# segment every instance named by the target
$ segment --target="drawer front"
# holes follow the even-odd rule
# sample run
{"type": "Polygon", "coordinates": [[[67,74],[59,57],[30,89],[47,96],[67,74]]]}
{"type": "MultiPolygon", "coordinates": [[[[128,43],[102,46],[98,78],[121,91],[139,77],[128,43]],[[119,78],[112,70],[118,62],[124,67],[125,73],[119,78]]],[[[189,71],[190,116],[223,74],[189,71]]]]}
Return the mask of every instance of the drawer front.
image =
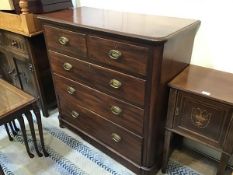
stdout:
{"type": "Polygon", "coordinates": [[[90,59],[112,66],[116,68],[119,68],[126,71],[135,73],[137,74],[146,75],[147,71],[147,65],[149,54],[149,49],[145,47],[130,44],[102,38],[94,36],[89,36],[87,41],[88,49],[88,55],[90,59]]]}
{"type": "Polygon", "coordinates": [[[175,117],[174,122],[174,128],[183,132],[188,133],[193,136],[198,138],[207,140],[216,146],[220,146],[222,144],[225,137],[225,133],[227,129],[227,125],[229,122],[230,118],[228,114],[230,109],[229,107],[211,100],[208,100],[202,97],[189,94],[188,93],[180,92],[178,95],[178,99],[175,117]]]}
{"type": "Polygon", "coordinates": [[[118,72],[98,66],[73,58],[49,51],[50,58],[50,62],[52,67],[53,72],[64,76],[71,79],[76,80],[80,82],[96,89],[107,93],[108,94],[116,96],[118,98],[123,99],[141,107],[144,105],[145,84],[145,80],[144,80],[118,72]]]}
{"type": "Polygon", "coordinates": [[[79,33],[73,32],[63,29],[56,28],[48,26],[44,26],[45,33],[46,37],[47,46],[49,50],[53,50],[62,53],[72,56],[79,56],[86,57],[87,52],[86,43],[86,35],[82,33],[79,33]]]}
{"type": "Polygon", "coordinates": [[[81,84],[56,75],[54,75],[54,81],[56,89],[59,94],[59,96],[63,98],[63,96],[68,96],[74,100],[79,105],[94,112],[115,123],[135,133],[142,135],[143,133],[143,120],[144,110],[124,102],[105,94],[90,88],[81,84]]]}
{"type": "Polygon", "coordinates": [[[127,132],[97,115],[81,107],[70,98],[66,97],[61,97],[62,99],[60,102],[61,111],[62,115],[62,119],[69,123],[72,126],[78,129],[96,139],[121,154],[139,164],[141,162],[141,158],[142,138],[127,132]]]}
{"type": "Polygon", "coordinates": [[[6,47],[10,50],[9,51],[13,52],[17,54],[27,54],[28,52],[25,39],[22,36],[14,34],[15,33],[10,33],[6,32],[5,34],[4,32],[5,43],[6,47]]]}

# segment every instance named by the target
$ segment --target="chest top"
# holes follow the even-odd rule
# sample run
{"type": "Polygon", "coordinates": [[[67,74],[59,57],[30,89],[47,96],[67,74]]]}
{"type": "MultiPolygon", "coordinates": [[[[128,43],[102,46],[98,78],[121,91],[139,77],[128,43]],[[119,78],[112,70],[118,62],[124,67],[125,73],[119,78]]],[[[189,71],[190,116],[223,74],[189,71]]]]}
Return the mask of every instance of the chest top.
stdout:
{"type": "Polygon", "coordinates": [[[200,24],[200,21],[196,20],[185,19],[170,17],[139,14],[130,13],[126,12],[119,12],[115,11],[98,9],[86,7],[80,7],[80,8],[64,10],[59,12],[44,14],[37,17],[40,19],[45,21],[59,23],[88,29],[92,29],[98,31],[116,34],[145,40],[154,41],[164,41],[184,30],[188,27],[196,26],[200,24]]]}

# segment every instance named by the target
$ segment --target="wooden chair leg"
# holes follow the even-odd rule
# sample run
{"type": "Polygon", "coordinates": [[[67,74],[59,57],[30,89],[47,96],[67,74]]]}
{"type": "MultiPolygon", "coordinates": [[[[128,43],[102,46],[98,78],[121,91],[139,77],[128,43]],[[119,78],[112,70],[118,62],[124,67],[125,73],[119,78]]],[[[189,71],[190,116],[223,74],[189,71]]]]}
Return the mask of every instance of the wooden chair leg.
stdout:
{"type": "Polygon", "coordinates": [[[18,127],[16,125],[15,120],[12,121],[15,131],[17,132],[20,131],[18,127]]]}
{"type": "Polygon", "coordinates": [[[224,153],[221,154],[221,159],[219,163],[219,165],[217,171],[217,175],[224,175],[225,174],[225,170],[228,162],[230,158],[230,156],[224,153]]]}
{"type": "Polygon", "coordinates": [[[35,114],[37,121],[39,134],[42,148],[43,152],[46,158],[47,157],[49,156],[49,155],[47,151],[46,152],[44,142],[43,131],[42,127],[41,116],[40,111],[37,105],[34,105],[33,108],[33,110],[35,114]]]}
{"type": "Polygon", "coordinates": [[[35,156],[30,152],[27,138],[25,125],[24,122],[23,118],[24,117],[20,116],[16,119],[18,119],[22,133],[24,141],[24,142],[26,149],[27,152],[30,158],[33,158],[35,156]]]}
{"type": "Polygon", "coordinates": [[[171,136],[172,138],[172,132],[167,130],[165,132],[165,140],[163,154],[162,169],[162,173],[166,173],[167,166],[169,158],[170,148],[171,136]]]}
{"type": "Polygon", "coordinates": [[[41,154],[38,148],[38,144],[37,146],[35,131],[33,121],[32,115],[30,111],[27,111],[25,114],[26,117],[28,121],[32,137],[35,148],[36,151],[39,157],[41,157],[43,156],[42,152],[41,154]]]}
{"type": "Polygon", "coordinates": [[[17,133],[14,129],[12,122],[9,122],[9,123],[13,136],[16,136],[17,134],[17,133]]]}
{"type": "Polygon", "coordinates": [[[13,141],[13,139],[10,134],[8,126],[8,124],[4,124],[6,132],[7,132],[9,140],[12,141],[13,141]]]}

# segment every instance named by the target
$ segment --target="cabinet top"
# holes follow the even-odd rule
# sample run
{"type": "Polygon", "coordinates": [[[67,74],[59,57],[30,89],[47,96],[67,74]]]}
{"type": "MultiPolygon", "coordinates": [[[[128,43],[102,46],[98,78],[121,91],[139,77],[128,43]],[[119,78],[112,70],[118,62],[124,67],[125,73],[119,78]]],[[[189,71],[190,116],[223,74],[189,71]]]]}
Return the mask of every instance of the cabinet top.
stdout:
{"type": "Polygon", "coordinates": [[[169,86],[174,88],[177,89],[189,92],[200,95],[205,96],[208,98],[211,98],[218,101],[224,102],[228,104],[233,105],[233,74],[216,70],[193,65],[190,65],[182,72],[169,83],[169,86]]]}
{"type": "Polygon", "coordinates": [[[92,8],[86,7],[78,7],[80,8],[69,9],[51,13],[47,14],[40,15],[37,17],[43,21],[59,23],[59,24],[79,27],[108,33],[112,33],[125,36],[146,40],[153,41],[165,41],[169,38],[183,31],[191,29],[196,29],[200,26],[200,21],[196,20],[189,19],[185,19],[170,17],[139,14],[124,12],[119,12],[115,11],[92,8]]]}

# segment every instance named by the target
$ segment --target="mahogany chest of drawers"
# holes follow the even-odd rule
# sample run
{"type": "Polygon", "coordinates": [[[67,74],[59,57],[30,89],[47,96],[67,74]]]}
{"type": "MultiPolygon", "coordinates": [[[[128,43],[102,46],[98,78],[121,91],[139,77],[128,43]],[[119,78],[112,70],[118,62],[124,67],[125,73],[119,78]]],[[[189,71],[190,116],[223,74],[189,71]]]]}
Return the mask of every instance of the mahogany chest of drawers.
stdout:
{"type": "Polygon", "coordinates": [[[191,65],[168,84],[171,88],[170,92],[168,112],[166,126],[166,131],[164,151],[164,155],[163,172],[165,172],[168,158],[171,135],[175,133],[194,140],[214,148],[221,152],[222,154],[218,170],[217,175],[225,175],[224,171],[231,155],[233,152],[233,83],[233,74],[228,73],[202,67],[191,65]]]}
{"type": "Polygon", "coordinates": [[[165,118],[168,93],[167,82],[184,69],[190,62],[194,38],[200,24],[200,21],[183,19],[135,14],[81,7],[76,9],[72,9],[38,16],[44,28],[46,41],[60,113],[59,119],[61,126],[67,127],[76,132],[94,145],[126,166],[137,174],[148,174],[157,170],[160,166],[164,133],[165,118]]]}

